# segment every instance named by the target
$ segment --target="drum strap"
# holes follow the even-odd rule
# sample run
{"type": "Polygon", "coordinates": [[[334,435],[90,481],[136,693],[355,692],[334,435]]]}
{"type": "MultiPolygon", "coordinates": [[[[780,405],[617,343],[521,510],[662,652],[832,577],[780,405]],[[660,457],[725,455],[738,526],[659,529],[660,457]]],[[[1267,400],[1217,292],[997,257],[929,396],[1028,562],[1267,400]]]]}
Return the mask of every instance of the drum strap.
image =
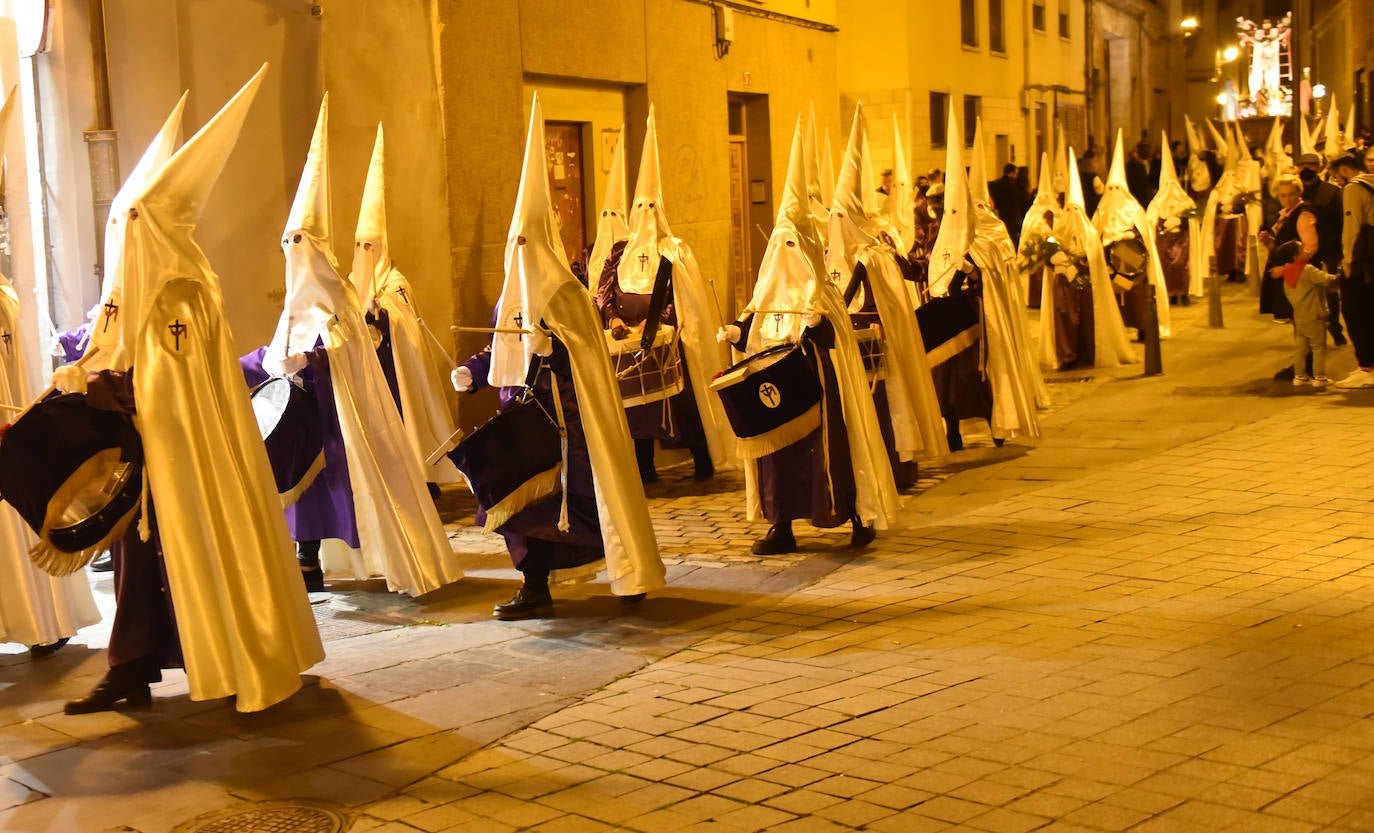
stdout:
{"type": "Polygon", "coordinates": [[[550,372],[551,387],[556,415],[556,420],[560,441],[561,459],[560,480],[562,494],[558,527],[560,531],[566,533],[570,528],[568,508],[568,485],[569,445],[563,407],[556,373],[550,372]]]}

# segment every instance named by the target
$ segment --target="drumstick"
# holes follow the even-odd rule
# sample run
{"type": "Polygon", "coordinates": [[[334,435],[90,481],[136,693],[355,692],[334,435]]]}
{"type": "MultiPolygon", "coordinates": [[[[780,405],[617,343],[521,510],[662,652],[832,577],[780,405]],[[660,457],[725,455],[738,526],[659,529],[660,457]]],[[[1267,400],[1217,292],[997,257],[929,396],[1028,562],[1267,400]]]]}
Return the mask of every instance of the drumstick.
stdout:
{"type": "Polygon", "coordinates": [[[716,290],[715,282],[713,278],[708,278],[707,281],[710,285],[710,293],[718,314],[718,319],[723,325],[726,321],[720,306],[716,290]]]}
{"type": "Polygon", "coordinates": [[[454,325],[450,327],[451,332],[458,333],[463,333],[468,332],[473,333],[535,335],[535,330],[514,328],[472,327],[465,327],[454,325]]]}
{"type": "Polygon", "coordinates": [[[424,333],[428,338],[433,347],[435,347],[444,358],[452,370],[456,370],[458,366],[455,359],[448,354],[447,350],[421,318],[417,317],[417,321],[424,333]]]}
{"type": "Polygon", "coordinates": [[[792,310],[758,309],[746,309],[743,314],[772,315],[805,315],[809,313],[809,310],[792,310]]]}

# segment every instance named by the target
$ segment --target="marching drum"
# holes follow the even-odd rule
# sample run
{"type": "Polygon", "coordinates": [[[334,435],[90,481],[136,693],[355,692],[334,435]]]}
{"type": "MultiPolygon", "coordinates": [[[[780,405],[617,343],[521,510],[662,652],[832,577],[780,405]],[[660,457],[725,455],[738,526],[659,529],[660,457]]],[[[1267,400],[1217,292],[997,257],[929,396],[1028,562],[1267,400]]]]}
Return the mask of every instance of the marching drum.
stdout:
{"type": "Polygon", "coordinates": [[[143,448],[129,415],[88,407],[84,393],[55,396],[32,406],[0,438],[0,498],[9,502],[40,539],[29,552],[34,564],[55,577],[73,574],[125,533],[139,506],[143,481],[143,448]]]}
{"type": "Polygon", "coordinates": [[[251,391],[252,408],[262,437],[266,446],[276,486],[284,506],[290,506],[305,492],[325,465],[318,410],[314,396],[300,385],[284,377],[273,377],[251,391]]]}
{"type": "Polygon", "coordinates": [[[930,366],[935,367],[975,344],[982,334],[978,301],[966,295],[951,295],[934,298],[915,310],[917,321],[930,366]]]}
{"type": "Polygon", "coordinates": [[[464,438],[448,455],[464,479],[486,515],[484,529],[494,531],[523,509],[559,492],[562,463],[562,440],[559,427],[535,399],[515,402],[464,438]]]}
{"type": "Polygon", "coordinates": [[[670,325],[661,324],[657,330],[653,344],[648,351],[640,351],[640,337],[634,334],[625,339],[615,339],[609,330],[605,331],[608,348],[624,405],[628,407],[660,401],[682,392],[684,385],[680,348],[677,329],[670,325]]]}
{"type": "Polygon", "coordinates": [[[719,394],[725,413],[745,455],[757,457],[772,453],[799,441],[820,427],[822,391],[817,360],[800,345],[784,344],[755,354],[721,372],[711,383],[711,388],[719,394]]]}
{"type": "Polygon", "coordinates": [[[1109,266],[1117,277],[1122,278],[1130,285],[1120,287],[1124,290],[1128,290],[1135,280],[1147,274],[1148,251],[1140,236],[1136,234],[1111,243],[1106,247],[1109,266]]]}
{"type": "Polygon", "coordinates": [[[870,386],[887,377],[885,338],[877,314],[869,313],[850,314],[861,357],[870,386]]]}

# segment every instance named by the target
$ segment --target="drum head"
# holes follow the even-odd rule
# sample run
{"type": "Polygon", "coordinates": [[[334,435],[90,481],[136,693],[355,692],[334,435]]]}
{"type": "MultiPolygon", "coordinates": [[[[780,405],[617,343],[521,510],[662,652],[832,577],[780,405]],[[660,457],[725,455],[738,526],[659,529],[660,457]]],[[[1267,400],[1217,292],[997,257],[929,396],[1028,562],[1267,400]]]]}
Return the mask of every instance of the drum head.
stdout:
{"type": "Polygon", "coordinates": [[[98,543],[137,505],[140,496],[142,467],[137,461],[124,459],[120,449],[107,449],[98,453],[80,466],[60,487],[58,495],[64,499],[48,533],[48,541],[57,550],[69,553],[78,553],[98,543]]]}
{"type": "Polygon", "coordinates": [[[1145,246],[1138,238],[1132,237],[1115,242],[1108,247],[1108,255],[1109,263],[1114,272],[1120,275],[1131,277],[1142,275],[1146,272],[1147,251],[1145,246]]]}
{"type": "Polygon", "coordinates": [[[292,388],[291,382],[285,378],[278,377],[266,381],[253,390],[251,396],[252,407],[261,435],[264,439],[270,436],[280,422],[289,405],[292,388]]]}

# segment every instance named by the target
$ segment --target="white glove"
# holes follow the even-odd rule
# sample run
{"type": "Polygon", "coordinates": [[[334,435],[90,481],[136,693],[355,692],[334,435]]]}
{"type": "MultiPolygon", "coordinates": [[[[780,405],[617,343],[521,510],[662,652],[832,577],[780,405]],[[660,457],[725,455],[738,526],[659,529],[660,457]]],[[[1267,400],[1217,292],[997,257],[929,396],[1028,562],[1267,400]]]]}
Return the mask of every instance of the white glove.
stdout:
{"type": "Polygon", "coordinates": [[[295,352],[287,355],[281,362],[282,371],[284,375],[293,375],[298,373],[307,366],[308,362],[307,356],[303,353],[299,352],[295,352]]]}
{"type": "Polygon", "coordinates": [[[717,343],[737,343],[741,336],[741,329],[736,324],[730,324],[719,328],[716,337],[717,343]]]}
{"type": "Polygon", "coordinates": [[[58,391],[64,394],[75,393],[85,394],[87,390],[87,381],[88,373],[81,367],[74,365],[66,365],[56,369],[51,376],[51,384],[58,391]]]}
{"type": "Polygon", "coordinates": [[[459,392],[466,392],[470,390],[473,382],[473,378],[470,370],[464,366],[460,366],[452,371],[450,376],[451,382],[455,390],[459,392]]]}
{"type": "Polygon", "coordinates": [[[821,315],[813,312],[807,312],[802,315],[802,320],[804,325],[809,328],[817,327],[821,322],[821,315]]]}

